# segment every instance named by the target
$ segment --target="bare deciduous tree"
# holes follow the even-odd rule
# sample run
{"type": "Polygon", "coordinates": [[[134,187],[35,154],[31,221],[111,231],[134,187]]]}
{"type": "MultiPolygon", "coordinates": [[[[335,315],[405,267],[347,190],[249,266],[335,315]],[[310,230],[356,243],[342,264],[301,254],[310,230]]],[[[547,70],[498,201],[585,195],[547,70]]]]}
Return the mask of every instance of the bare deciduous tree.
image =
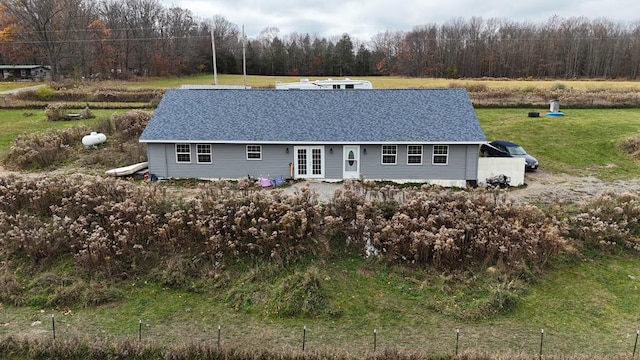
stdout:
{"type": "Polygon", "coordinates": [[[77,27],[76,15],[83,7],[82,0],[0,0],[3,13],[20,29],[15,38],[31,44],[41,51],[43,56],[51,64],[51,72],[54,79],[58,77],[61,58],[65,56],[64,52],[73,38],[73,30],[77,27]]]}

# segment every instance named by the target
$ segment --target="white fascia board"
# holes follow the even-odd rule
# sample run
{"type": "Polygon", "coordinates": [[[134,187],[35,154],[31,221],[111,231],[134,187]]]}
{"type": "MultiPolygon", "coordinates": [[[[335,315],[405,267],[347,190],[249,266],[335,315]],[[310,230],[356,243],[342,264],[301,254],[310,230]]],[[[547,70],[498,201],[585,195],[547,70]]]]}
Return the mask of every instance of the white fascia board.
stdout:
{"type": "Polygon", "coordinates": [[[226,141],[224,140],[139,140],[140,143],[167,143],[200,144],[204,143],[217,144],[271,144],[294,145],[333,145],[337,144],[352,145],[377,145],[381,144],[398,145],[402,145],[407,144],[412,145],[416,144],[441,145],[480,145],[486,143],[486,141],[355,141],[357,142],[351,141],[263,141],[241,140],[226,141]]]}

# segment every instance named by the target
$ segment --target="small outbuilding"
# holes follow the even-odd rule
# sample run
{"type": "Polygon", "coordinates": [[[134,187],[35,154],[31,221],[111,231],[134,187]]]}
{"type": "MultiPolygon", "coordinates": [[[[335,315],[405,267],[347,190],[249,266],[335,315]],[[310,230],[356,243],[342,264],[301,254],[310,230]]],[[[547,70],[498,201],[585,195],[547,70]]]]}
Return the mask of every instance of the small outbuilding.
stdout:
{"type": "Polygon", "coordinates": [[[2,73],[2,80],[44,80],[50,76],[50,67],[46,66],[38,65],[0,65],[0,70],[2,73]]]}
{"type": "Polygon", "coordinates": [[[477,181],[479,147],[486,139],[466,89],[376,89],[340,91],[283,91],[268,89],[243,90],[173,89],[167,91],[138,141],[147,144],[149,173],[161,178],[237,179],[245,177],[288,177],[296,179],[317,179],[332,181],[363,177],[369,180],[386,180],[400,182],[423,182],[449,186],[464,186],[477,181]]]}

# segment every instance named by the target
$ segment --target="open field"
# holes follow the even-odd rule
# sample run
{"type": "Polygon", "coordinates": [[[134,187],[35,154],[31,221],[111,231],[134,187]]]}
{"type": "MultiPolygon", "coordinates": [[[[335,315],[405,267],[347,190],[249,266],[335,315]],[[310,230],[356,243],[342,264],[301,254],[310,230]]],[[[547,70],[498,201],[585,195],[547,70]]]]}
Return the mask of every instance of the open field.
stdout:
{"type": "MultiPolygon", "coordinates": [[[[375,88],[417,88],[462,87],[480,85],[495,88],[524,89],[534,87],[545,89],[550,89],[562,83],[568,90],[572,88],[584,90],[589,89],[640,89],[640,82],[636,81],[577,80],[540,80],[468,79],[418,78],[386,77],[351,77],[371,81],[375,88]]],[[[144,81],[105,82],[106,85],[121,86],[140,88],[148,87],[155,88],[177,88],[184,84],[199,85],[213,85],[214,79],[212,74],[181,78],[167,78],[151,79],[144,81]]],[[[292,77],[270,76],[259,76],[247,75],[245,83],[243,75],[229,75],[223,74],[218,76],[218,85],[245,85],[256,88],[262,88],[275,87],[275,81],[290,82],[296,82],[303,78],[307,78],[311,80],[326,79],[322,77],[292,77]]],[[[335,76],[331,78],[343,78],[335,76]]]]}

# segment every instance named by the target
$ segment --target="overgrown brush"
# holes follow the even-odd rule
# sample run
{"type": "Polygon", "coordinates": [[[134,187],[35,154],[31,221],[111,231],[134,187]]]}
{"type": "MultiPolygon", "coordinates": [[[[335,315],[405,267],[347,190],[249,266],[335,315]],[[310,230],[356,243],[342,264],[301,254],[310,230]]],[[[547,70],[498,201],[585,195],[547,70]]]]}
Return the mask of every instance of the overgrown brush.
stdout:
{"type": "Polygon", "coordinates": [[[548,108],[550,99],[559,98],[564,107],[585,108],[636,107],[640,105],[640,88],[614,89],[579,89],[571,88],[558,83],[548,88],[533,87],[529,86],[521,89],[477,87],[467,87],[471,99],[476,107],[521,107],[548,108]]]}
{"type": "MultiPolygon", "coordinates": [[[[45,114],[48,121],[56,121],[71,120],[72,118],[68,115],[66,110],[69,109],[76,108],[76,105],[71,105],[67,103],[51,103],[46,106],[45,110],[45,114]]],[[[90,119],[95,118],[95,116],[87,104],[77,115],[76,119],[90,119]]]]}
{"type": "MultiPolygon", "coordinates": [[[[511,308],[518,298],[518,293],[565,245],[563,234],[600,248],[638,250],[640,199],[637,195],[605,194],[562,222],[533,206],[517,206],[503,201],[498,193],[479,191],[457,191],[426,186],[419,189],[398,189],[388,185],[380,187],[348,181],[329,203],[320,204],[315,193],[308,188],[287,196],[278,190],[266,191],[246,180],[238,182],[202,182],[189,192],[195,195],[187,198],[180,189],[170,189],[164,184],[138,185],[119,179],[78,176],[41,178],[9,176],[0,178],[0,250],[0,281],[6,290],[0,292],[0,300],[15,304],[31,289],[38,289],[37,283],[24,283],[22,278],[13,276],[12,260],[42,271],[61,261],[72,261],[71,271],[52,283],[61,291],[71,291],[65,284],[71,282],[83,285],[73,291],[92,294],[97,300],[64,296],[42,299],[47,304],[94,303],[114,295],[98,290],[102,280],[135,278],[152,274],[165,286],[196,289],[198,279],[214,281],[228,264],[240,262],[259,264],[266,263],[282,268],[310,258],[326,256],[342,240],[341,247],[395,265],[434,269],[464,280],[466,274],[492,269],[484,288],[492,289],[476,307],[489,314],[511,308]]],[[[299,301],[317,299],[308,309],[296,314],[275,302],[272,308],[292,316],[313,316],[315,310],[324,307],[322,289],[316,287],[318,274],[308,272],[282,282],[280,295],[273,293],[273,299],[299,293],[295,299],[289,297],[283,304],[295,303],[298,310],[306,308],[299,301]],[[293,283],[304,284],[302,288],[291,287],[293,283]]],[[[52,289],[41,288],[40,293],[50,294],[52,289]]]]}
{"type": "Polygon", "coordinates": [[[116,134],[124,141],[130,140],[138,137],[143,131],[151,117],[151,113],[140,110],[133,110],[121,115],[114,113],[113,119],[113,123],[116,134]]]}
{"type": "Polygon", "coordinates": [[[34,90],[23,91],[13,95],[14,98],[25,101],[45,101],[68,102],[154,102],[158,98],[162,96],[165,90],[160,89],[137,89],[94,87],[90,86],[81,86],[58,83],[53,83],[34,90]]]}
{"type": "Polygon", "coordinates": [[[640,136],[633,136],[635,137],[628,138],[622,141],[619,147],[622,151],[630,155],[634,158],[636,159],[640,159],[640,136]]]}
{"type": "Polygon", "coordinates": [[[66,160],[73,154],[72,149],[74,145],[81,143],[82,137],[91,132],[86,126],[74,126],[74,127],[49,131],[44,133],[26,133],[17,137],[14,141],[5,160],[6,164],[17,167],[21,169],[39,169],[46,168],[56,163],[66,160]]]}
{"type": "Polygon", "coordinates": [[[608,252],[617,253],[631,250],[635,252],[640,251],[640,195],[633,193],[618,194],[609,191],[602,194],[592,201],[580,205],[577,213],[572,215],[567,218],[568,227],[567,232],[570,237],[589,247],[608,252]]]}
{"type": "MultiPolygon", "coordinates": [[[[43,133],[33,133],[20,135],[14,140],[5,161],[6,166],[21,169],[44,169],[60,163],[80,160],[84,166],[99,165],[111,167],[136,162],[147,161],[146,145],[137,142],[137,138],[141,134],[150,118],[150,113],[140,110],[132,110],[120,115],[115,114],[112,119],[106,119],[99,121],[94,130],[82,125],[62,129],[50,130],[43,133]],[[103,132],[109,136],[109,142],[101,146],[102,151],[95,151],[87,153],[87,149],[83,149],[81,142],[83,137],[93,131],[103,132]]],[[[63,110],[65,106],[57,104],[48,107],[46,116],[57,119],[64,117],[63,110]]],[[[95,115],[86,107],[81,113],[83,117],[89,118],[95,115]]]]}
{"type": "Polygon", "coordinates": [[[541,267],[562,249],[563,242],[557,221],[548,217],[534,206],[516,206],[500,201],[486,193],[477,192],[469,193],[443,189],[431,190],[426,187],[421,191],[408,191],[403,194],[404,201],[398,203],[394,197],[366,202],[364,192],[357,190],[361,185],[355,183],[345,187],[345,191],[337,194],[325,220],[326,224],[334,233],[346,235],[349,241],[355,241],[366,256],[379,256],[392,263],[434,267],[444,270],[469,269],[480,265],[487,266],[499,265],[517,272],[524,266],[535,268],[541,267]]]}
{"type": "Polygon", "coordinates": [[[61,103],[51,103],[46,106],[45,110],[45,114],[46,116],[48,121],[60,121],[65,119],[65,110],[69,107],[65,104],[61,103]]]}

